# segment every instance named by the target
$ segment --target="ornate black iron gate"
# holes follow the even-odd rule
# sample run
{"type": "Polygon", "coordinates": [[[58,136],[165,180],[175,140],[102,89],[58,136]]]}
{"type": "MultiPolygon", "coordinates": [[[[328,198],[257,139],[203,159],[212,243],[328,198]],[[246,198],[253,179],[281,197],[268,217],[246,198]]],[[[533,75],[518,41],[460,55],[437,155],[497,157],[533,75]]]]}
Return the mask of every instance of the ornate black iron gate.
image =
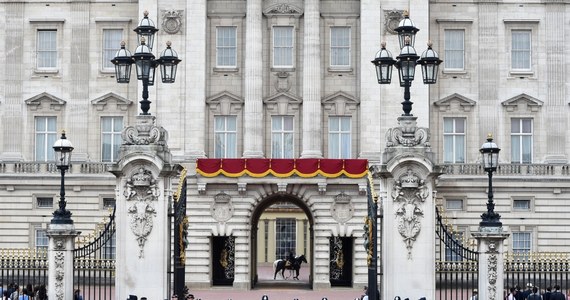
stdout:
{"type": "Polygon", "coordinates": [[[180,182],[177,191],[174,196],[174,211],[173,215],[174,219],[174,270],[174,290],[173,294],[178,296],[179,299],[184,299],[187,293],[187,288],[185,285],[185,263],[186,257],[185,253],[188,242],[187,238],[188,226],[188,218],[186,214],[186,186],[187,182],[186,178],[187,170],[184,168],[181,173],[180,178],[180,182]]]}
{"type": "Polygon", "coordinates": [[[330,280],[331,286],[352,286],[352,264],[353,242],[353,238],[349,237],[342,237],[334,236],[330,238],[330,280]]]}
{"type": "Polygon", "coordinates": [[[436,233],[439,239],[436,250],[439,256],[436,256],[436,299],[441,300],[453,299],[454,300],[469,299],[472,295],[472,290],[478,287],[478,263],[479,253],[464,246],[461,237],[453,233],[444,222],[438,207],[436,207],[436,214],[437,218],[436,233]]]}
{"type": "Polygon", "coordinates": [[[115,208],[109,217],[109,221],[105,224],[101,232],[90,242],[73,250],[74,264],[74,289],[79,289],[84,299],[97,299],[101,300],[114,298],[116,241],[115,238],[116,227],[115,222],[115,208]]]}
{"type": "Polygon", "coordinates": [[[212,236],[212,263],[213,285],[232,285],[234,280],[234,272],[235,238],[231,236],[212,236]]]}

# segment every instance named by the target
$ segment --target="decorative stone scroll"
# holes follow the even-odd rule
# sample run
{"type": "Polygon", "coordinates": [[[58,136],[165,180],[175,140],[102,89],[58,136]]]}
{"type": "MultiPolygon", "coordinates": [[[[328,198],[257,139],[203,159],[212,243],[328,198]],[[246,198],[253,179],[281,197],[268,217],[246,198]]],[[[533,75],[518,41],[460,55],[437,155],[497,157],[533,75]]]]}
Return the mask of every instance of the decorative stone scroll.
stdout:
{"type": "Polygon", "coordinates": [[[134,126],[128,126],[123,129],[122,134],[123,144],[128,145],[147,145],[154,144],[166,146],[168,135],[167,131],[163,127],[155,126],[155,118],[152,116],[137,116],[137,124],[134,126]]]}
{"type": "Polygon", "coordinates": [[[293,15],[297,17],[301,16],[303,14],[303,10],[300,8],[290,4],[286,3],[281,3],[267,7],[264,11],[264,14],[268,16],[275,15],[293,15]]]}
{"type": "Polygon", "coordinates": [[[54,243],[55,257],[54,264],[55,262],[55,280],[56,278],[55,287],[55,293],[57,296],[57,300],[63,300],[65,292],[64,291],[65,261],[65,240],[58,238],[56,238],[54,243]]]}
{"type": "Polygon", "coordinates": [[[412,248],[415,241],[421,230],[421,219],[424,213],[420,206],[429,196],[429,189],[424,180],[422,180],[409,168],[405,175],[401,176],[395,183],[392,190],[391,195],[394,202],[399,204],[396,205],[397,209],[395,213],[397,220],[398,231],[402,237],[408,252],[408,259],[411,259],[412,248]]]}
{"type": "Polygon", "coordinates": [[[408,147],[421,146],[430,147],[429,140],[430,138],[429,129],[421,127],[417,127],[417,117],[413,116],[400,116],[398,119],[400,126],[398,127],[388,129],[386,133],[386,146],[389,147],[401,146],[408,147]]]}
{"type": "Polygon", "coordinates": [[[144,246],[148,237],[152,230],[153,226],[153,217],[157,214],[152,202],[157,201],[160,193],[156,181],[153,177],[152,172],[141,166],[126,182],[124,195],[130,204],[127,209],[130,216],[130,227],[132,232],[136,237],[139,248],[139,258],[144,258],[144,246]]]}
{"type": "Polygon", "coordinates": [[[398,33],[394,30],[399,26],[399,22],[404,18],[403,15],[404,11],[402,10],[391,10],[389,11],[384,11],[385,19],[385,31],[391,34],[396,34],[398,33]]]}
{"type": "Polygon", "coordinates": [[[496,242],[489,242],[488,247],[488,253],[489,255],[487,263],[488,279],[488,300],[496,300],[497,286],[496,288],[497,278],[498,251],[497,247],[496,242]]]}

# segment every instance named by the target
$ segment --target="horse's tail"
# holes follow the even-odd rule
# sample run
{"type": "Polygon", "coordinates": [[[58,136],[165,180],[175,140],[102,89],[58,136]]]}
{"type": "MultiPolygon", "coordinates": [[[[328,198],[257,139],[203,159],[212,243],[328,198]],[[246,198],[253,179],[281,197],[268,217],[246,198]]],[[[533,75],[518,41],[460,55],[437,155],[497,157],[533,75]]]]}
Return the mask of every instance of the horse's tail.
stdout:
{"type": "Polygon", "coordinates": [[[275,274],[279,260],[275,260],[273,264],[273,273],[275,274]]]}

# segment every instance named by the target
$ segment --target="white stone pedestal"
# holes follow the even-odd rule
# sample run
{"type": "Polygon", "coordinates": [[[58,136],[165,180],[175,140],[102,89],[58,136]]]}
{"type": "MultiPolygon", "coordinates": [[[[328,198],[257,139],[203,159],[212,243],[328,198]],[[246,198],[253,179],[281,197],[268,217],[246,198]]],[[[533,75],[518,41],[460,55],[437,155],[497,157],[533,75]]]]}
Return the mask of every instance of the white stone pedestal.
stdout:
{"type": "Polygon", "coordinates": [[[435,299],[435,214],[433,196],[433,177],[432,166],[427,159],[422,159],[421,153],[415,157],[409,154],[410,151],[402,151],[392,162],[388,164],[386,177],[381,186],[385,189],[387,196],[382,200],[383,204],[382,261],[384,273],[382,285],[382,299],[394,299],[395,295],[402,298],[417,299],[423,297],[430,299],[435,299]]]}
{"type": "Polygon", "coordinates": [[[75,229],[73,224],[50,224],[48,228],[47,233],[49,239],[48,256],[48,279],[49,283],[48,290],[48,298],[56,300],[73,300],[73,276],[74,272],[73,259],[73,254],[75,237],[79,234],[75,229]]]}
{"type": "Polygon", "coordinates": [[[503,231],[501,227],[479,227],[479,231],[471,234],[477,239],[478,243],[479,260],[478,265],[479,270],[478,275],[479,280],[478,287],[478,298],[489,300],[501,300],[505,298],[502,292],[504,285],[503,241],[510,235],[503,231]]]}

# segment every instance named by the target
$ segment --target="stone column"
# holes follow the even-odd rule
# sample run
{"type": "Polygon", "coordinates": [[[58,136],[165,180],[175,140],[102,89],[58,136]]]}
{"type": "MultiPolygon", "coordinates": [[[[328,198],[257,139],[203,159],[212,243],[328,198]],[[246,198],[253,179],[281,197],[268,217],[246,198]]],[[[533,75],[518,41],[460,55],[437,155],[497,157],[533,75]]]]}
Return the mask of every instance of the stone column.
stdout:
{"type": "Polygon", "coordinates": [[[73,224],[50,224],[48,228],[47,233],[49,239],[48,258],[48,298],[56,300],[73,300],[73,277],[74,273],[73,256],[74,244],[75,238],[79,233],[75,229],[73,224]]]}
{"type": "Polygon", "coordinates": [[[322,133],[321,92],[321,74],[320,41],[320,21],[319,0],[305,0],[304,22],[303,65],[303,88],[302,127],[302,147],[301,158],[318,158],[322,157],[322,133]]]}
{"type": "Polygon", "coordinates": [[[245,66],[244,79],[244,96],[245,100],[244,113],[244,150],[243,157],[247,158],[258,157],[263,157],[263,122],[262,79],[263,70],[262,63],[262,0],[248,0],[246,10],[245,66]]]}
{"type": "Polygon", "coordinates": [[[478,276],[479,280],[478,287],[478,295],[479,299],[492,300],[500,300],[504,299],[503,291],[504,283],[504,260],[503,255],[504,249],[503,242],[510,235],[502,231],[502,227],[479,227],[479,231],[471,234],[478,240],[479,263],[478,264],[478,276]]]}

